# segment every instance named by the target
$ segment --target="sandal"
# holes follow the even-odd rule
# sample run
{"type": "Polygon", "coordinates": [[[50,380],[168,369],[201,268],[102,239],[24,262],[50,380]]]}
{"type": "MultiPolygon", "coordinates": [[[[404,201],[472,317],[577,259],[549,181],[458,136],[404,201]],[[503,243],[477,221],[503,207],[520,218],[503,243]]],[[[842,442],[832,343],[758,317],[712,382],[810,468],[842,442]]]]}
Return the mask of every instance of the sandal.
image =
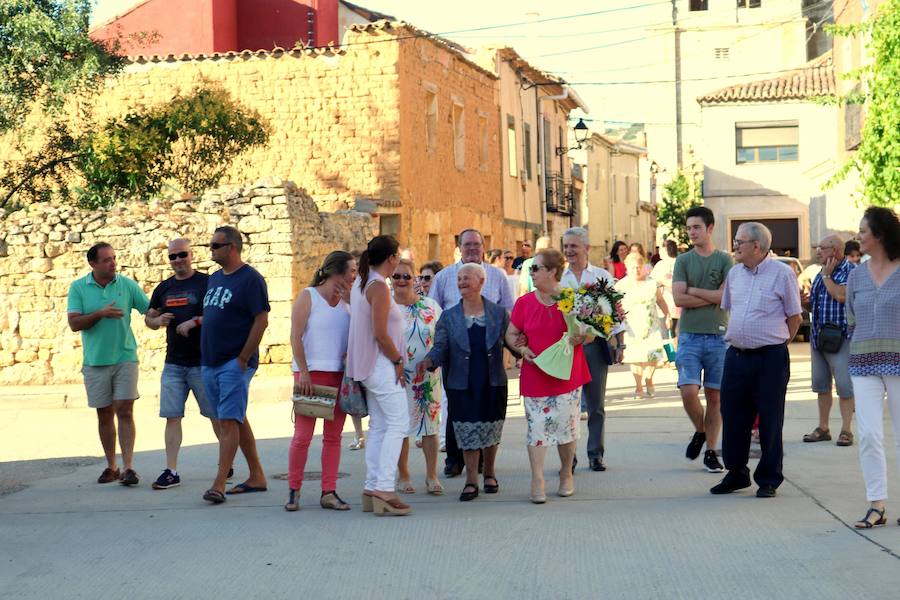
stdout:
{"type": "Polygon", "coordinates": [[[404,494],[413,494],[417,491],[415,489],[409,480],[399,480],[397,486],[397,492],[404,494]]]}
{"type": "Polygon", "coordinates": [[[824,430],[820,427],[816,427],[811,433],[804,435],[802,438],[804,442],[811,442],[830,441],[832,438],[829,430],[824,430]]]}
{"type": "Polygon", "coordinates": [[[289,491],[289,497],[287,502],[284,506],[284,509],[289,512],[294,512],[299,510],[299,490],[291,489],[289,491]]]}
{"type": "Polygon", "coordinates": [[[444,494],[444,489],[442,485],[439,480],[435,479],[434,480],[426,479],[426,485],[427,493],[431,495],[440,496],[444,494]]]}
{"type": "Polygon", "coordinates": [[[477,485],[471,483],[467,483],[459,497],[460,501],[471,501],[479,496],[479,489],[477,485]],[[465,491],[470,489],[473,491],[465,491]]]}
{"type": "Polygon", "coordinates": [[[852,446],[854,438],[852,433],[849,431],[841,430],[840,434],[836,443],[837,446],[845,447],[852,446]]]}
{"type": "Polygon", "coordinates": [[[215,504],[220,504],[226,502],[226,498],[224,494],[220,491],[215,489],[208,489],[203,495],[203,499],[208,502],[215,504]]]}
{"type": "Polygon", "coordinates": [[[495,494],[499,492],[500,487],[499,482],[495,476],[485,476],[483,485],[485,493],[490,494],[495,494]],[[489,480],[493,480],[494,484],[488,484],[487,481],[489,480]]]}
{"type": "Polygon", "coordinates": [[[330,492],[323,492],[320,499],[320,506],[324,509],[328,509],[342,511],[350,510],[350,506],[339,497],[335,490],[330,492]]]}
{"type": "Polygon", "coordinates": [[[877,509],[871,506],[862,520],[856,522],[853,526],[857,529],[869,529],[875,527],[886,525],[885,509],[877,509]],[[869,519],[872,514],[878,515],[878,519],[875,521],[870,521],[869,519]]]}

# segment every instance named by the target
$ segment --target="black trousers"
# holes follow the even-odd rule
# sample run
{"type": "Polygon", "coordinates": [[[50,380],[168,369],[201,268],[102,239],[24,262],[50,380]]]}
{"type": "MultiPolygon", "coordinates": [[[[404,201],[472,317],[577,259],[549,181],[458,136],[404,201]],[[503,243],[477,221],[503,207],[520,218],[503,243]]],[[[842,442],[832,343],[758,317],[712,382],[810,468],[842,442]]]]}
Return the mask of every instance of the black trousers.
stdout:
{"type": "Polygon", "coordinates": [[[751,350],[727,349],[721,391],[721,410],[723,425],[722,445],[724,464],[728,472],[725,478],[737,482],[749,482],[748,460],[751,441],[751,431],[755,418],[758,413],[761,458],[753,476],[758,485],[778,487],[784,479],[782,474],[783,444],[782,433],[784,421],[785,397],[790,374],[789,353],[786,343],[751,350]]]}

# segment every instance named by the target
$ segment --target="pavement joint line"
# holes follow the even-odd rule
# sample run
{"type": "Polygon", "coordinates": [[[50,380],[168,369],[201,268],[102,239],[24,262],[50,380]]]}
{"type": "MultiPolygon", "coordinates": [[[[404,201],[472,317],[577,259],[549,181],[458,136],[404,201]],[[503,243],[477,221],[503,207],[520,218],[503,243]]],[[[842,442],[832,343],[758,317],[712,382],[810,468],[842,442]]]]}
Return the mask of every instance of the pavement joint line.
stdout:
{"type": "Polygon", "coordinates": [[[873,539],[864,533],[866,529],[857,529],[849,523],[841,518],[821,501],[813,494],[789,478],[785,477],[785,481],[789,483],[820,508],[847,529],[877,547],[884,552],[894,558],[900,560],[900,556],[892,550],[886,546],[873,539]]]}

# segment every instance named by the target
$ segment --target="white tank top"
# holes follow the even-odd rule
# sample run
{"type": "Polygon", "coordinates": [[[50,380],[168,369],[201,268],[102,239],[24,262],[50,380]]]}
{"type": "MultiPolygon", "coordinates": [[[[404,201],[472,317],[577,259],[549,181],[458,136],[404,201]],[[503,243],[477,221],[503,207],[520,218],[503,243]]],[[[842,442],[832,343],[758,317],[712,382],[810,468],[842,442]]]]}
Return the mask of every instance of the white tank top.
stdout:
{"type": "MultiPolygon", "coordinates": [[[[347,350],[350,322],[350,309],[348,304],[341,299],[333,308],[314,287],[305,288],[311,298],[311,309],[302,338],[302,342],[308,368],[311,371],[340,372],[344,370],[344,361],[347,350]]],[[[292,371],[299,371],[296,361],[292,360],[292,371]]]]}

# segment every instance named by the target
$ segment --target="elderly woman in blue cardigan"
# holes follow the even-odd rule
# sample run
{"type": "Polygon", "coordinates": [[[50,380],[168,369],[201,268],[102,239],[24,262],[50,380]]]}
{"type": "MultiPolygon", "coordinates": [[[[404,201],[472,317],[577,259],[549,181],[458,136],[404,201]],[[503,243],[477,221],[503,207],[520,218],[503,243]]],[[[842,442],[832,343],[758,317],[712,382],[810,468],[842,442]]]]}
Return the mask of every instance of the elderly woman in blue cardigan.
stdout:
{"type": "Polygon", "coordinates": [[[420,370],[442,368],[445,392],[448,402],[449,420],[466,463],[466,483],[460,496],[461,501],[474,500],[479,494],[478,466],[480,450],[484,457],[484,493],[496,493],[500,490],[495,470],[495,461],[506,415],[507,393],[507,379],[503,363],[504,336],[510,319],[504,308],[484,298],[480,293],[487,277],[481,264],[467,263],[458,269],[457,284],[462,298],[459,304],[444,311],[437,323],[433,348],[419,365],[420,370]]]}

